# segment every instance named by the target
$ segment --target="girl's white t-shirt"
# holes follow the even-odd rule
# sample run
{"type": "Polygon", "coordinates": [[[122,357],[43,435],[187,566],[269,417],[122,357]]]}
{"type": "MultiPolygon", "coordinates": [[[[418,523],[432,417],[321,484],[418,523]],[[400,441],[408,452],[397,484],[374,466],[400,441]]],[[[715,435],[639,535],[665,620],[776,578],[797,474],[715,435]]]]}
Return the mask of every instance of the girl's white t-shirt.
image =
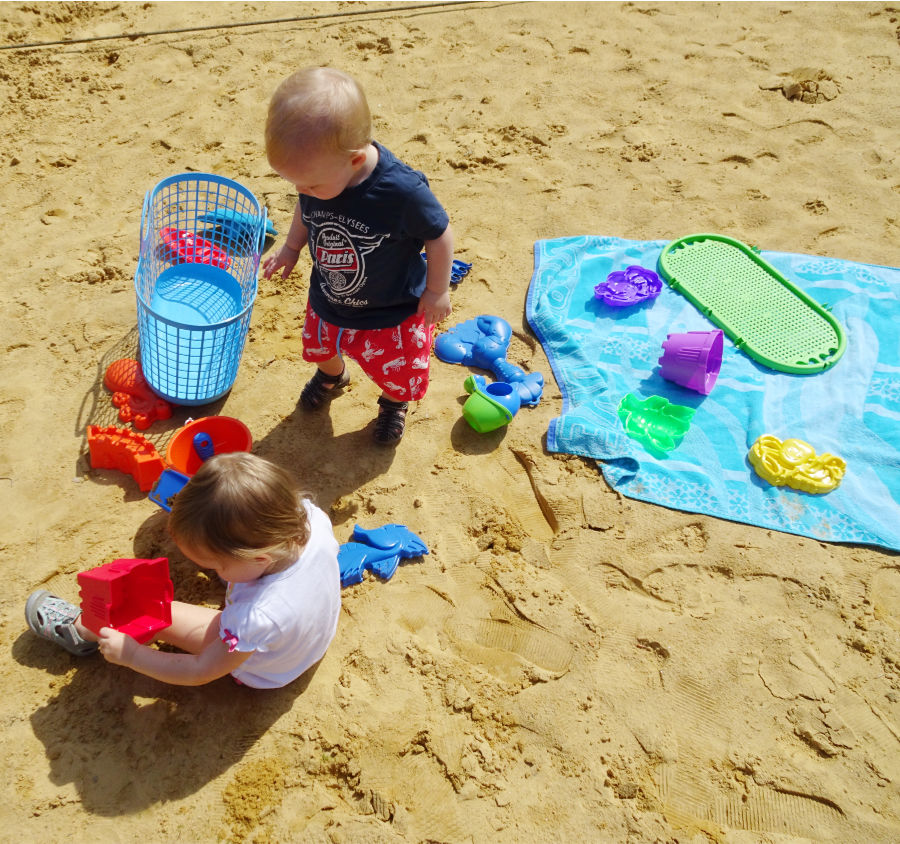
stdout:
{"type": "Polygon", "coordinates": [[[336,631],[340,609],[340,576],[338,560],[339,546],[327,515],[309,501],[304,501],[311,528],[310,538],[296,562],[283,571],[246,583],[230,583],[226,593],[226,605],[220,617],[219,634],[231,651],[254,652],[233,674],[240,682],[255,688],[278,688],[290,683],[322,658],[336,631]]]}

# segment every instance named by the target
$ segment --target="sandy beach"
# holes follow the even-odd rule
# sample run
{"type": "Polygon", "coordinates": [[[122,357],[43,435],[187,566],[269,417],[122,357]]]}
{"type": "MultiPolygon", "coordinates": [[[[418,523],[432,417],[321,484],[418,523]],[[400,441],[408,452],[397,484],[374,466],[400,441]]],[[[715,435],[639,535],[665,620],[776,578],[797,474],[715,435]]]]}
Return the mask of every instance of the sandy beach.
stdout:
{"type": "Polygon", "coordinates": [[[0,165],[3,343],[0,431],[0,542],[5,587],[0,598],[0,741],[6,770],[0,794],[0,840],[12,842],[726,842],[892,842],[900,840],[900,562],[895,552],[834,544],[631,501],[609,489],[593,460],[547,452],[544,434],[563,403],[542,347],[524,320],[537,239],[587,234],[650,240],[716,231],[767,249],[900,266],[899,85],[900,9],[890,3],[10,3],[0,4],[0,165]],[[267,103],[278,82],[300,66],[334,65],[358,77],[367,92],[379,141],[426,175],[454,225],[457,256],[473,268],[452,293],[454,313],[442,328],[484,313],[499,314],[513,326],[509,361],[546,377],[543,399],[496,432],[478,435],[461,417],[467,369],[433,360],[429,395],[411,408],[405,437],[395,451],[370,444],[378,390],[357,371],[352,386],[323,413],[306,414],[296,402],[311,369],[302,359],[300,334],[308,284],[307,255],[286,282],[261,280],[246,347],[232,392],[207,408],[182,408],[144,432],[160,450],[189,416],[221,414],[240,418],[252,432],[254,452],[290,468],[331,518],[340,543],[356,525],[405,524],[426,541],[430,554],[402,565],[388,582],[373,577],[345,590],[337,638],[318,667],[278,692],[240,688],[227,678],[197,689],[169,687],[96,658],[77,660],[26,630],[23,602],[38,587],[77,601],[76,574],[117,558],[168,557],[177,598],[218,607],[224,588],[183,557],[166,534],[164,513],[123,472],[90,469],[85,427],[119,424],[102,376],[111,361],[137,355],[135,271],[143,196],[163,177],[192,170],[236,179],[259,198],[279,232],[286,233],[297,196],[266,164],[262,135],[267,103]]]}

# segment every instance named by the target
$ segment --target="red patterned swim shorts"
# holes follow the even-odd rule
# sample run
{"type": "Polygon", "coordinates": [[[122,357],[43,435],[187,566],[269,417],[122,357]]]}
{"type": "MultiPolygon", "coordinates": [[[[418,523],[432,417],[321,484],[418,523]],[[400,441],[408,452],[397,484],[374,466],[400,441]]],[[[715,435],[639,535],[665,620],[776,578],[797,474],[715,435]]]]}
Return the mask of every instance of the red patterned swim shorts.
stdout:
{"type": "Polygon", "coordinates": [[[434,326],[425,324],[424,315],[414,314],[397,326],[379,329],[352,329],[339,327],[322,320],[308,304],[302,336],[304,360],[316,363],[326,361],[337,355],[347,356],[356,362],[371,380],[393,399],[400,401],[421,400],[426,393],[429,379],[429,368],[434,326]]]}

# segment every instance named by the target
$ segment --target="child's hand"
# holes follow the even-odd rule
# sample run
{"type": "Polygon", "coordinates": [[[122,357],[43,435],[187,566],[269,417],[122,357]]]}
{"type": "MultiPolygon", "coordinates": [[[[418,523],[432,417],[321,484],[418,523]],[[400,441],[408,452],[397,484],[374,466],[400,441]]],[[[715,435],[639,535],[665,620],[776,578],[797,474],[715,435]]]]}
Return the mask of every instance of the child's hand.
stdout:
{"type": "Polygon", "coordinates": [[[278,269],[282,270],[281,275],[282,279],[287,279],[296,264],[299,257],[299,251],[292,249],[285,244],[281,248],[278,253],[268,258],[263,265],[264,277],[268,280],[278,269]]]}
{"type": "Polygon", "coordinates": [[[425,315],[426,324],[436,324],[447,317],[452,313],[452,307],[450,297],[449,290],[439,294],[432,291],[426,287],[426,288],[419,300],[417,313],[425,315]]]}
{"type": "Polygon", "coordinates": [[[102,656],[110,663],[130,667],[133,661],[135,650],[141,646],[135,639],[109,627],[103,627],[99,632],[99,649],[102,656]]]}

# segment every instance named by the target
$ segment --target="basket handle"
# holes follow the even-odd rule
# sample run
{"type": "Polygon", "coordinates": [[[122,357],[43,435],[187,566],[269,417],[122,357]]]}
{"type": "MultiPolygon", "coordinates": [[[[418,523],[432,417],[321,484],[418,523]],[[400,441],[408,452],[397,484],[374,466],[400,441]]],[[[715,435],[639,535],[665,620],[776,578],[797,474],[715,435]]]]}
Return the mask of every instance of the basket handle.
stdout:
{"type": "Polygon", "coordinates": [[[257,253],[261,255],[262,254],[266,236],[267,224],[267,209],[265,206],[261,209],[260,224],[257,247],[257,253]]]}
{"type": "Polygon", "coordinates": [[[149,233],[150,199],[151,191],[147,191],[143,200],[141,220],[139,235],[139,253],[143,253],[143,245],[149,233]]]}

